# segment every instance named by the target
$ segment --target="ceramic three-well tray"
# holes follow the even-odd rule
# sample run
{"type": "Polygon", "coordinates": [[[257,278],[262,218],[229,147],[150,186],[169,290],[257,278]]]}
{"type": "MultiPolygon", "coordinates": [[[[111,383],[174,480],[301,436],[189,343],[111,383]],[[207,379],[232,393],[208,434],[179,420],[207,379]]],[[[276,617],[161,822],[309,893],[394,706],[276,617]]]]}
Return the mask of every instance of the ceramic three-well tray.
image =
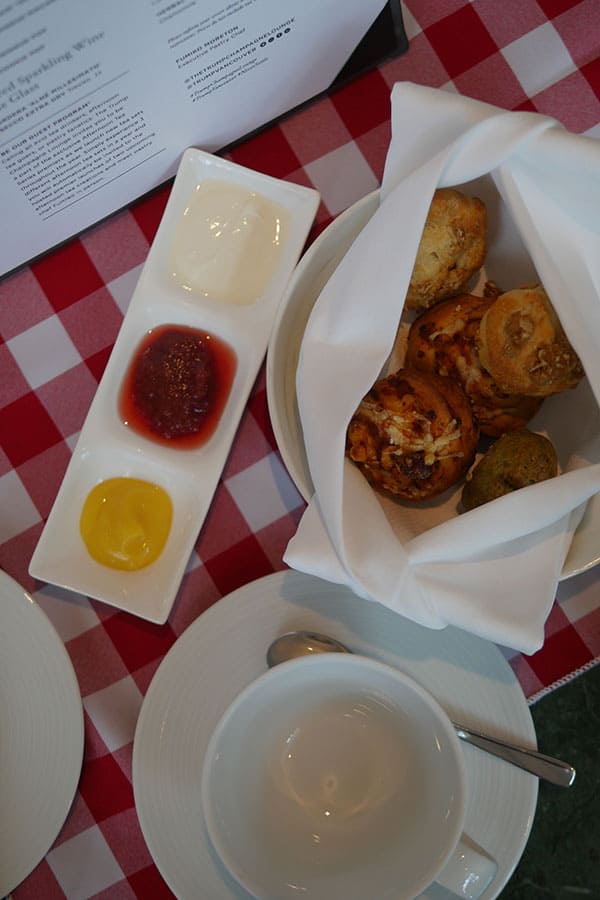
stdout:
{"type": "MultiPolygon", "coordinates": [[[[302,250],[318,206],[319,194],[311,189],[275,179],[195,149],[189,149],[184,153],[164,215],[137,285],[109,361],[88,414],[54,505],[32,558],[29,571],[35,577],[93,597],[157,623],[167,620],[194,543],[208,510],[247,399],[263,359],[279,301],[302,250]],[[144,336],[163,325],[184,326],[205,331],[231,347],[236,357],[236,368],[229,394],[215,432],[204,445],[189,450],[165,445],[133,431],[119,416],[119,397],[125,375],[144,336]],[[188,290],[172,277],[171,254],[174,240],[197,188],[210,180],[247,191],[281,210],[286,225],[280,253],[258,298],[244,304],[223,302],[222,298],[188,290]],[[163,488],[172,500],[173,517],[166,545],[156,561],[136,571],[121,571],[99,563],[89,554],[80,532],[80,516],[88,494],[98,483],[113,478],[141,479],[163,488]]],[[[229,268],[224,260],[224,272],[229,278],[229,268]]],[[[234,252],[230,265],[239,262],[234,252]]]]}

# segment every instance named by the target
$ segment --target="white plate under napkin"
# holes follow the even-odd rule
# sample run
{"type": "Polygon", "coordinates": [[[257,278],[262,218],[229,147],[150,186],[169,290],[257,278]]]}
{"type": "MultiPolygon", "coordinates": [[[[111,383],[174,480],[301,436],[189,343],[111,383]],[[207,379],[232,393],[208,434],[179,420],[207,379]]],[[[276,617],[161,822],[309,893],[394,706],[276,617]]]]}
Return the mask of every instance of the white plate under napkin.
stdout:
{"type": "Polygon", "coordinates": [[[565,131],[555,120],[532,113],[511,113],[452,93],[400,83],[392,91],[392,133],[378,210],[364,227],[319,296],[306,327],[298,366],[297,397],[314,495],[285,554],[284,560],[295,568],[347,585],[367,601],[375,600],[430,628],[457,625],[485,638],[530,654],[539,648],[568,549],[589,497],[600,491],[600,420],[596,401],[600,393],[600,254],[598,250],[598,210],[600,206],[600,143],[565,131]],[[412,267],[433,192],[439,186],[458,186],[485,191],[491,220],[486,266],[505,261],[495,281],[507,291],[538,274],[589,377],[588,408],[582,415],[564,394],[555,400],[564,404],[559,430],[568,452],[560,454],[563,475],[515,492],[464,514],[434,518],[449,497],[428,501],[426,525],[414,505],[383,501],[344,454],[346,427],[359,402],[379,376],[393,348],[412,267]]]}
{"type": "MultiPolygon", "coordinates": [[[[296,376],[300,350],[307,321],[318,296],[349,247],[377,209],[379,201],[379,191],[374,191],[356,202],[336,218],[319,236],[303,256],[291,279],[279,309],[269,344],[266,369],[267,395],[271,422],[278,447],[285,465],[296,487],[307,503],[314,493],[298,409],[296,387],[296,376]]],[[[575,532],[560,574],[561,582],[600,564],[600,494],[596,494],[588,501],[584,515],[575,532]]],[[[584,395],[584,410],[589,399],[587,386],[568,396],[574,407],[579,393],[584,395]]],[[[560,422],[562,405],[550,400],[546,405],[552,407],[556,419],[560,422]]]]}

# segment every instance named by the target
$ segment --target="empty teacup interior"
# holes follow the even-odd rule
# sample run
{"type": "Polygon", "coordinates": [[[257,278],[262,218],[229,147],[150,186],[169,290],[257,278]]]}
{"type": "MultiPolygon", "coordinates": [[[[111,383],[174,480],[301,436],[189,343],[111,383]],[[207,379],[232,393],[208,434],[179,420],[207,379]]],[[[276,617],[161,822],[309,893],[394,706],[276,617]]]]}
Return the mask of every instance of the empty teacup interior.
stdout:
{"type": "Polygon", "coordinates": [[[204,815],[211,841],[226,868],[253,896],[266,900],[304,895],[314,898],[412,898],[435,879],[461,835],[465,808],[465,768],[452,727],[435,701],[413,680],[384,664],[361,657],[329,654],[287,662],[261,676],[241,693],[224,715],[211,738],[205,760],[202,779],[204,815]]]}

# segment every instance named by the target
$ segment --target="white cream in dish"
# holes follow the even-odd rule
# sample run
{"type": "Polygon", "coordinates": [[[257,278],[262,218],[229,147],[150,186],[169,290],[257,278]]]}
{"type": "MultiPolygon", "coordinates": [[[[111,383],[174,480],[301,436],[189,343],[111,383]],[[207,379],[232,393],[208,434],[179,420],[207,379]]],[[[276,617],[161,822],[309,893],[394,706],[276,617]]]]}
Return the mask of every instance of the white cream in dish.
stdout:
{"type": "Polygon", "coordinates": [[[289,215],[285,207],[242,185],[226,181],[209,179],[198,184],[191,195],[175,231],[171,248],[171,273],[176,282],[187,290],[221,302],[237,305],[253,304],[262,296],[277,266],[287,234],[289,215]]]}

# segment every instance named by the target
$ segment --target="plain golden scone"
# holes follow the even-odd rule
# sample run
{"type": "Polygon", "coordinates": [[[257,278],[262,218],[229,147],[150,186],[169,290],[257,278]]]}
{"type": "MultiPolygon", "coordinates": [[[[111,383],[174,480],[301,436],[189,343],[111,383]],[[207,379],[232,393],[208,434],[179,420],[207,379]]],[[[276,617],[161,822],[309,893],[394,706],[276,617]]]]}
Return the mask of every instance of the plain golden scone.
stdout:
{"type": "Polygon", "coordinates": [[[515,490],[557,476],[558,464],[555,450],[550,440],[542,435],[523,429],[505,435],[498,439],[481,458],[467,478],[462,493],[462,504],[467,511],[515,490]]]}
{"type": "Polygon", "coordinates": [[[482,318],[480,325],[480,357],[482,364],[503,391],[543,397],[577,386],[584,374],[580,360],[568,340],[548,296],[540,285],[516,289],[500,295],[482,318]]]}
{"type": "Polygon", "coordinates": [[[362,400],[347,429],[346,453],[359,467],[369,482],[378,489],[405,500],[420,501],[440,494],[460,479],[474,459],[479,433],[468,399],[459,384],[448,379],[425,373],[403,369],[378,381],[362,400]]]}
{"type": "Polygon", "coordinates": [[[412,273],[405,304],[408,309],[428,308],[435,303],[461,292],[474,274],[482,266],[486,251],[486,233],[487,217],[485,205],[477,198],[471,198],[454,189],[444,188],[435,191],[425,224],[412,273]]]}
{"type": "Polygon", "coordinates": [[[448,377],[460,382],[471,403],[482,434],[496,438],[505,432],[525,427],[540,406],[544,399],[503,392],[482,365],[479,356],[479,327],[481,320],[494,302],[494,297],[479,297],[469,294],[462,295],[439,303],[424,312],[414,321],[409,330],[405,365],[424,371],[448,377]]]}

